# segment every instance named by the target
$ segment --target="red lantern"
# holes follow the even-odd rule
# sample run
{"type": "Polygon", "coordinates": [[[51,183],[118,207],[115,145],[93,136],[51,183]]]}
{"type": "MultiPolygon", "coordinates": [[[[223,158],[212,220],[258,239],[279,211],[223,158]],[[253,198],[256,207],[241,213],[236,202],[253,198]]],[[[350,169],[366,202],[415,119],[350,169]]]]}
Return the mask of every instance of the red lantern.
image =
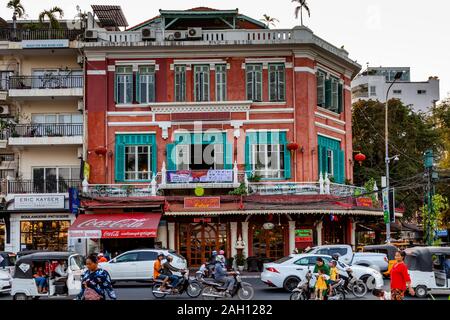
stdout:
{"type": "Polygon", "coordinates": [[[95,153],[98,155],[106,155],[107,151],[107,148],[105,147],[98,147],[95,149],[95,153]]]}
{"type": "Polygon", "coordinates": [[[299,144],[294,142],[290,142],[292,143],[287,144],[287,149],[290,151],[295,151],[299,149],[299,144]]]}
{"type": "Polygon", "coordinates": [[[360,152],[356,155],[355,154],[355,159],[360,165],[361,166],[363,161],[367,160],[366,159],[366,156],[360,152]]]}

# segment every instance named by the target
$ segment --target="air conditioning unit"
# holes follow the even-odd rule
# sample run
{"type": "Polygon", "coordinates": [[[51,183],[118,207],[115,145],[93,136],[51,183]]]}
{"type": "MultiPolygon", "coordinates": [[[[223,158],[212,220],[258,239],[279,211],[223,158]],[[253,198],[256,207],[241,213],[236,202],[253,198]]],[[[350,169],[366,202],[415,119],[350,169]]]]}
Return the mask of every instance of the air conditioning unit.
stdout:
{"type": "Polygon", "coordinates": [[[84,109],[84,103],[83,99],[79,99],[78,102],[77,107],[78,111],[83,111],[84,109]]]}
{"type": "Polygon", "coordinates": [[[142,28],[141,31],[142,40],[155,40],[156,38],[156,30],[152,28],[142,28]]]}
{"type": "Polygon", "coordinates": [[[187,31],[187,37],[190,39],[200,39],[202,36],[202,28],[189,28],[187,31]]]}
{"type": "Polygon", "coordinates": [[[84,63],[84,56],[80,55],[78,56],[77,57],[77,63],[82,66],[84,63]]]}
{"type": "Polygon", "coordinates": [[[86,30],[84,36],[86,40],[97,40],[98,36],[98,31],[96,30],[86,30]]]}
{"type": "Polygon", "coordinates": [[[10,110],[8,105],[0,105],[0,116],[6,116],[10,115],[10,110]]]}
{"type": "Polygon", "coordinates": [[[180,40],[185,40],[187,37],[187,31],[183,30],[178,30],[180,31],[174,31],[168,32],[166,37],[168,41],[169,40],[177,41],[180,40]]]}

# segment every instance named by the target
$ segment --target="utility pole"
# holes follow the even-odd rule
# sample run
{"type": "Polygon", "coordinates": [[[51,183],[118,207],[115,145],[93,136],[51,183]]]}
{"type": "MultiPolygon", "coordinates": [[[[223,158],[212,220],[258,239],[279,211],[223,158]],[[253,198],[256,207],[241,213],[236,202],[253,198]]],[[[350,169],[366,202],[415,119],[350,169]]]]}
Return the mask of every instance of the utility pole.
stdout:
{"type": "Polygon", "coordinates": [[[433,199],[435,193],[435,189],[434,182],[438,179],[438,175],[434,167],[434,159],[432,150],[427,150],[424,155],[425,176],[427,179],[427,184],[425,197],[426,211],[426,216],[427,216],[425,228],[426,236],[426,244],[430,246],[432,245],[435,238],[435,229],[433,199]]]}

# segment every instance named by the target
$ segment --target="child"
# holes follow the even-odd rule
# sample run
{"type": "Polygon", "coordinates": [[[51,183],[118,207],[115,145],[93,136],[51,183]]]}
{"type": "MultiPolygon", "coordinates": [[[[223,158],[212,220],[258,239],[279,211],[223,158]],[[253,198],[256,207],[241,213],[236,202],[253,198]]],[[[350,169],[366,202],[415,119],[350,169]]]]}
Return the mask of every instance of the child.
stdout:
{"type": "Polygon", "coordinates": [[[337,264],[335,260],[333,260],[329,262],[330,267],[330,271],[329,290],[329,294],[332,295],[332,287],[339,279],[339,274],[338,270],[336,266],[337,264]]]}
{"type": "Polygon", "coordinates": [[[328,288],[327,283],[328,278],[329,280],[329,276],[326,275],[323,269],[320,269],[318,270],[319,274],[320,275],[318,275],[315,287],[315,294],[316,300],[324,300],[324,293],[327,289],[328,288]]]}
{"type": "Polygon", "coordinates": [[[372,294],[377,297],[381,300],[391,300],[391,296],[390,292],[387,292],[381,289],[373,289],[372,294]]]}

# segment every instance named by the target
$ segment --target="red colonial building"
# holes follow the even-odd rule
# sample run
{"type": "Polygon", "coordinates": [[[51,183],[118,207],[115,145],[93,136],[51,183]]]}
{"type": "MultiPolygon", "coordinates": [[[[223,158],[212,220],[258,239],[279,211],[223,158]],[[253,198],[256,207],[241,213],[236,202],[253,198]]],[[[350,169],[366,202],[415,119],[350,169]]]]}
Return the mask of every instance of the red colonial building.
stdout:
{"type": "Polygon", "coordinates": [[[264,24],[234,10],[216,10],[202,7],[183,11],[161,10],[158,16],[124,31],[117,28],[127,23],[118,7],[113,22],[108,16],[107,6],[98,6],[89,18],[85,39],[80,45],[85,57],[85,102],[87,130],[85,160],[90,169],[83,184],[82,211],[70,232],[70,238],[86,238],[86,250],[123,251],[139,247],[160,246],[176,250],[188,259],[190,265],[198,265],[210,255],[212,250],[224,249],[229,257],[242,250],[244,255],[270,259],[280,258],[297,248],[326,243],[347,243],[355,245],[355,231],[359,220],[366,219],[382,219],[382,212],[366,201],[356,201],[355,196],[365,191],[352,185],[353,162],[350,83],[361,67],[348,56],[348,52],[327,42],[305,27],[280,30],[268,29],[264,24]]]}

